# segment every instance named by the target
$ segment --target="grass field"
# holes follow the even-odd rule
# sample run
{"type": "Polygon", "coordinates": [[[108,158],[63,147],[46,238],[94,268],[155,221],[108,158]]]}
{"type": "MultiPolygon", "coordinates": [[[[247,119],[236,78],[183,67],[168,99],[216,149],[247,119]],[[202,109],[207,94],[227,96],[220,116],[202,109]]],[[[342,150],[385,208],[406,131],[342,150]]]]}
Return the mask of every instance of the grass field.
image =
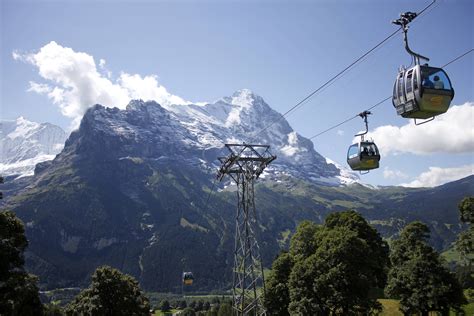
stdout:
{"type": "MultiPolygon", "coordinates": [[[[452,247],[442,253],[441,256],[449,263],[453,262],[454,263],[458,264],[462,263],[462,261],[460,253],[456,250],[454,246],[452,246],[452,247]]],[[[474,259],[474,255],[468,255],[468,258],[474,259]]]]}
{"type": "MultiPolygon", "coordinates": [[[[464,305],[464,310],[467,316],[468,315],[474,315],[474,303],[471,303],[469,304],[465,306],[464,305]]],[[[454,316],[454,313],[452,313],[450,314],[454,316]]]]}
{"type": "Polygon", "coordinates": [[[163,312],[159,310],[155,311],[156,312],[152,315],[159,316],[170,316],[177,311],[179,310],[173,309],[172,309],[168,312],[163,312]]]}
{"type": "Polygon", "coordinates": [[[389,316],[403,316],[403,315],[399,310],[399,304],[397,300],[387,299],[379,299],[378,301],[382,304],[383,308],[382,314],[380,315],[389,316]]]}
{"type": "MultiPolygon", "coordinates": [[[[403,315],[399,310],[399,304],[397,300],[387,299],[380,299],[378,300],[383,306],[383,310],[381,314],[383,316],[403,316],[403,315]]],[[[469,316],[474,315],[474,303],[470,303],[467,305],[463,306],[464,312],[469,316]]],[[[434,312],[429,314],[431,315],[429,316],[437,316],[438,314],[434,312]]],[[[451,311],[450,316],[455,316],[455,313],[451,311]]]]}

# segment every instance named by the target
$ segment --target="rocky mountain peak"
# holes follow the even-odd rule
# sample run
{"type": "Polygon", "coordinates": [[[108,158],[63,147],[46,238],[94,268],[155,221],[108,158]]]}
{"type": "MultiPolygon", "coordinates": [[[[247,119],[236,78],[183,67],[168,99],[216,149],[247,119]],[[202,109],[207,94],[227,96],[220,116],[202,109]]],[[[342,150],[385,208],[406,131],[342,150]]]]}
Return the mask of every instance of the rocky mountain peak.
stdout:
{"type": "Polygon", "coordinates": [[[2,175],[9,176],[17,175],[19,176],[32,175],[36,164],[45,161],[53,159],[62,149],[67,135],[60,127],[49,123],[39,123],[30,121],[22,116],[14,120],[4,120],[0,121],[0,148],[2,148],[0,155],[0,171],[2,175]]]}
{"type": "MultiPolygon", "coordinates": [[[[174,158],[200,161],[204,156],[208,158],[203,166],[205,170],[211,170],[217,166],[216,157],[224,152],[224,143],[251,142],[258,137],[258,141],[269,144],[278,158],[268,170],[268,175],[278,177],[283,173],[315,182],[322,182],[340,185],[341,170],[333,164],[327,162],[325,158],[315,151],[313,143],[295,132],[288,123],[259,96],[247,89],[242,89],[213,103],[199,104],[161,105],[154,101],[132,100],[124,110],[96,105],[88,110],[84,117],[79,130],[72,135],[66,146],[72,145],[77,150],[89,153],[96,151],[108,156],[121,157],[137,157],[154,159],[165,156],[174,158]],[[269,128],[260,133],[262,129],[272,124],[269,128]],[[74,145],[78,141],[81,146],[74,145]]],[[[353,176],[352,181],[357,180],[357,176],[353,176]]]]}

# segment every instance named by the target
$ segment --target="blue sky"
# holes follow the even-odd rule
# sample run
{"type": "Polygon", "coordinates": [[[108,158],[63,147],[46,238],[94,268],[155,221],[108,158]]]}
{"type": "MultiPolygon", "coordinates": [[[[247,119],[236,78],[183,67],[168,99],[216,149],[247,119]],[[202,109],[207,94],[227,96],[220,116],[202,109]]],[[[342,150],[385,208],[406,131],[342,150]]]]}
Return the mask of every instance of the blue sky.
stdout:
{"type": "MultiPolygon", "coordinates": [[[[72,119],[63,115],[59,107],[47,96],[30,91],[30,82],[50,83],[39,75],[38,68],[22,60],[13,58],[12,53],[23,54],[35,53],[52,41],[63,47],[91,55],[104,78],[110,72],[110,80],[116,80],[121,73],[158,76],[158,80],[170,93],[192,101],[213,101],[246,87],[261,95],[276,111],[284,112],[397,28],[389,22],[405,11],[418,11],[431,1],[356,0],[334,1],[49,1],[2,1],[1,5],[1,102],[2,118],[11,119],[21,115],[35,121],[56,123],[66,129],[70,126],[72,119]],[[105,59],[105,68],[99,68],[100,59],[105,59]]],[[[452,113],[427,127],[399,129],[409,122],[397,116],[390,101],[376,108],[369,120],[371,130],[380,127],[379,133],[375,133],[386,146],[386,154],[382,153],[381,168],[362,177],[364,182],[375,184],[397,184],[418,181],[423,185],[445,182],[459,174],[471,173],[474,161],[472,140],[466,147],[462,138],[473,134],[472,104],[452,113]],[[395,133],[387,133],[387,127],[396,127],[395,133]],[[450,124],[458,129],[446,129],[450,124]],[[448,149],[450,144],[462,144],[448,149]],[[389,137],[398,138],[393,143],[389,137]]],[[[309,137],[389,96],[398,66],[411,62],[402,45],[402,36],[398,35],[350,72],[287,118],[293,128],[305,137],[309,137]]],[[[469,0],[438,0],[434,6],[412,24],[409,35],[411,48],[431,58],[430,65],[439,66],[474,47],[473,24],[474,2],[469,0]]],[[[345,155],[355,133],[363,128],[362,120],[354,120],[314,140],[315,150],[345,166],[345,155]]],[[[474,101],[473,63],[474,53],[446,68],[456,92],[453,104],[458,105],[474,101]]]]}

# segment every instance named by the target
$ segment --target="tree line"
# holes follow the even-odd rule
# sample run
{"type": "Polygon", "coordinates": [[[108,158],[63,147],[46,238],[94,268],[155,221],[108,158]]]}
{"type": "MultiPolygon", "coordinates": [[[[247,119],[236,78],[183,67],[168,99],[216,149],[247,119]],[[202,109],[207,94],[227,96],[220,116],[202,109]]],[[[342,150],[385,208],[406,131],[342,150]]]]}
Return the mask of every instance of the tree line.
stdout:
{"type": "MultiPolygon", "coordinates": [[[[266,284],[265,304],[269,315],[322,315],[363,315],[376,314],[381,311],[381,306],[376,299],[383,295],[400,300],[400,309],[404,315],[427,315],[432,310],[448,316],[450,309],[462,314],[461,305],[467,303],[462,286],[471,284],[474,247],[474,197],[467,197],[459,205],[460,219],[470,227],[460,234],[455,246],[463,258],[465,276],[461,285],[454,273],[449,270],[438,253],[428,244],[429,228],[421,222],[411,222],[401,232],[399,238],[388,244],[372,226],[358,213],[353,210],[330,214],[322,225],[307,221],[301,222],[291,239],[289,251],[281,253],[273,262],[271,272],[266,284]]],[[[10,211],[0,212],[0,315],[150,315],[150,303],[134,278],[108,266],[99,267],[92,276],[90,286],[82,291],[64,308],[52,305],[43,305],[40,300],[37,277],[26,272],[24,268],[24,252],[28,244],[22,222],[10,211]]],[[[180,315],[189,316],[196,315],[219,316],[232,315],[232,308],[229,302],[191,302],[189,307],[185,301],[179,301],[174,306],[182,310],[180,315]]],[[[159,308],[165,312],[171,309],[169,301],[162,301],[159,308]]]]}
{"type": "MultiPolygon", "coordinates": [[[[307,221],[301,222],[291,239],[289,251],[281,253],[273,262],[271,273],[266,283],[267,287],[265,304],[270,315],[365,315],[376,314],[381,311],[381,306],[377,299],[384,296],[400,300],[400,312],[406,315],[427,315],[431,310],[448,316],[450,310],[462,314],[461,306],[467,303],[462,287],[454,273],[450,271],[441,257],[428,243],[430,231],[427,225],[418,221],[410,223],[402,230],[398,239],[391,241],[391,247],[380,235],[360,214],[354,211],[331,213],[322,225],[307,221]]],[[[467,197],[459,205],[460,217],[463,222],[469,224],[469,229],[460,234],[456,247],[471,268],[474,238],[474,197],[467,197]]],[[[474,271],[469,268],[469,275],[474,271]]]]}

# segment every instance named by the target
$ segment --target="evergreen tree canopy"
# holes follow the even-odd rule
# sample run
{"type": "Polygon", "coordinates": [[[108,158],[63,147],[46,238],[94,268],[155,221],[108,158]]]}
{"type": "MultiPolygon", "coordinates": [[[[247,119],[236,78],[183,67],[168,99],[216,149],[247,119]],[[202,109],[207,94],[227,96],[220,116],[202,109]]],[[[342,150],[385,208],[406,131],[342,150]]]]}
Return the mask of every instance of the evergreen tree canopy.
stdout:
{"type": "Polygon", "coordinates": [[[458,207],[459,207],[460,215],[460,220],[463,222],[467,223],[474,224],[474,197],[465,197],[460,203],[458,207]]]}
{"type": "Polygon", "coordinates": [[[474,260],[474,197],[466,197],[459,203],[458,208],[459,206],[460,220],[463,222],[469,224],[469,229],[459,234],[458,238],[455,245],[461,256],[466,265],[470,267],[470,271],[472,268],[472,263],[474,260]]]}
{"type": "Polygon", "coordinates": [[[28,244],[25,234],[23,223],[11,211],[0,212],[0,315],[10,315],[14,316],[19,315],[43,315],[43,307],[39,298],[39,291],[37,285],[37,277],[27,273],[24,269],[24,259],[23,254],[28,244]]]}
{"type": "Polygon", "coordinates": [[[148,300],[144,295],[140,289],[138,283],[134,278],[108,266],[104,266],[96,269],[92,277],[92,282],[89,288],[84,290],[66,307],[66,315],[102,315],[107,316],[118,315],[148,315],[150,307],[148,300]]]}
{"type": "Polygon", "coordinates": [[[419,313],[423,315],[427,315],[429,311],[439,311],[445,313],[449,311],[449,308],[459,309],[461,305],[466,302],[461,288],[453,273],[450,272],[442,263],[439,254],[428,244],[429,230],[427,226],[420,222],[413,222],[406,226],[399,239],[393,242],[392,251],[390,255],[392,266],[388,276],[388,283],[386,289],[387,295],[394,298],[400,299],[400,310],[406,314],[419,313]]]}

